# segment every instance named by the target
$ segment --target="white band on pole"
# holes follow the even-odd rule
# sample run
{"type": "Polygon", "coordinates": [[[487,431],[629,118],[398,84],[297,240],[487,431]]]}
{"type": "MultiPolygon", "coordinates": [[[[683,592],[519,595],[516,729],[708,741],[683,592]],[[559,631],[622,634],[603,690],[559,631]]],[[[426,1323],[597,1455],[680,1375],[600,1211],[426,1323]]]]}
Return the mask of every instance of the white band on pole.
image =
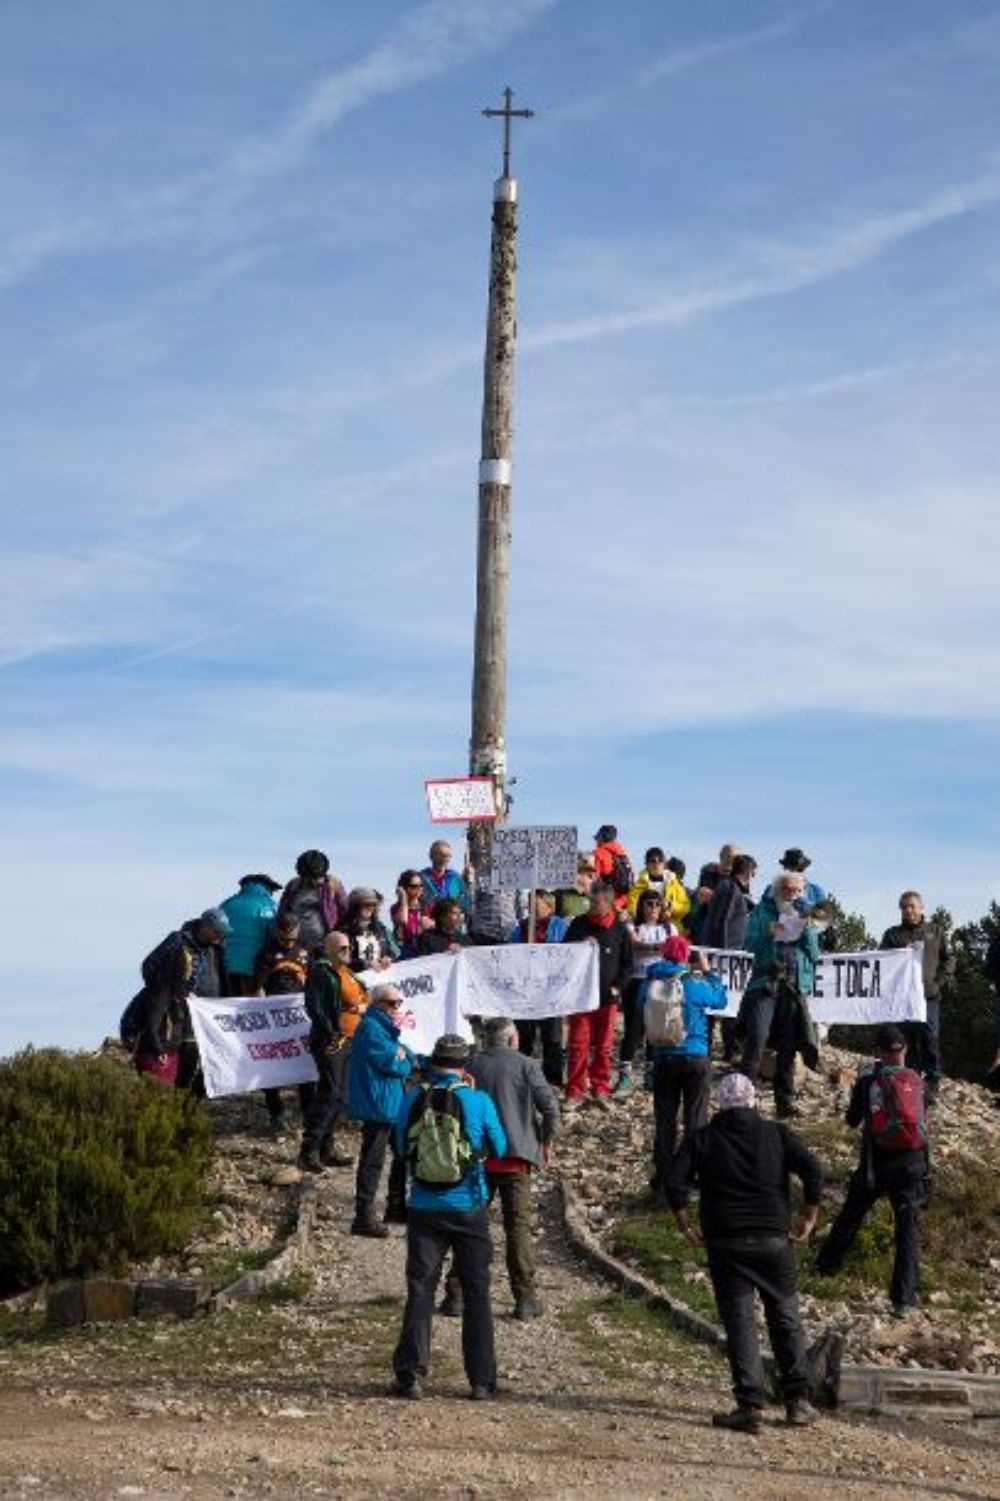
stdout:
{"type": "Polygon", "coordinates": [[[503,176],[495,181],[494,188],[494,202],[517,203],[517,182],[514,178],[503,176]]]}
{"type": "Polygon", "coordinates": [[[479,471],[479,484],[484,485],[511,485],[511,462],[506,459],[485,459],[480,462],[479,471]]]}

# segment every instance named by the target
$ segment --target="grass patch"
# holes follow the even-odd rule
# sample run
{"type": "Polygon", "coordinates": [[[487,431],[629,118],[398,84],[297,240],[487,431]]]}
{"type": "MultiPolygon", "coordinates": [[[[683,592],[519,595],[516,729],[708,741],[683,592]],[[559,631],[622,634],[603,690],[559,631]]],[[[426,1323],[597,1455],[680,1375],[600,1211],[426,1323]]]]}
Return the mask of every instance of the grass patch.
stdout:
{"type": "Polygon", "coordinates": [[[613,1379],[635,1379],[637,1366],[663,1366],[673,1375],[682,1373],[714,1378],[724,1371],[724,1364],[718,1354],[683,1335],[671,1325],[665,1314],[642,1300],[619,1294],[608,1294],[578,1301],[559,1312],[559,1323],[583,1349],[589,1363],[613,1379]]]}
{"type": "Polygon", "coordinates": [[[249,1248],[245,1249],[222,1249],[199,1254],[197,1264],[209,1280],[214,1292],[233,1283],[246,1272],[263,1268],[275,1255],[275,1248],[249,1248]]]}
{"type": "Polygon", "coordinates": [[[306,1298],[311,1289],[312,1281],[309,1273],[301,1269],[293,1270],[288,1276],[266,1286],[258,1296],[258,1302],[266,1306],[300,1302],[306,1298]]]}
{"type": "Polygon", "coordinates": [[[616,1224],[611,1246],[615,1255],[633,1261],[680,1302],[718,1325],[717,1311],[707,1272],[707,1257],[703,1250],[694,1250],[680,1234],[672,1217],[662,1212],[640,1211],[616,1224]]]}

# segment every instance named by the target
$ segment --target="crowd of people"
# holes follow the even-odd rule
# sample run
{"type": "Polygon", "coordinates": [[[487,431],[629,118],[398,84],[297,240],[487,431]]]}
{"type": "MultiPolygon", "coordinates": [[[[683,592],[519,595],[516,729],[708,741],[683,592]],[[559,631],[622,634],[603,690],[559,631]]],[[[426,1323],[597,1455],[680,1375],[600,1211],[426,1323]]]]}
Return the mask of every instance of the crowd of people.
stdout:
{"type": "MultiPolygon", "coordinates": [[[[500,1198],[515,1318],[541,1317],[531,1226],[531,1174],[548,1164],[560,1123],[583,1107],[606,1113],[642,1079],[653,1098],[652,1201],[672,1210],[684,1237],[707,1248],[709,1270],[728,1343],[736,1407],[714,1418],[721,1426],[756,1432],[765,1399],[752,1303],[762,1298],[789,1424],[812,1423],[791,1243],[813,1236],[822,1192],[821,1165],[787,1123],[801,1113],[795,1086],[796,1058],[816,1069],[820,1044],[809,1006],[816,960],[829,941],[828,893],[807,875],[811,862],[799,847],[785,850],[778,873],[755,899],[756,860],[728,842],[688,886],[685,862],[653,845],[637,873],[613,825],[602,825],[566,890],[503,894],[454,867],[448,842],[434,841],[427,866],[402,870],[388,914],[375,887],[347,888],[319,849],[302,853],[287,884],[260,872],[243,876],[236,892],[171,933],[142,961],[143,986],[125,1010],[121,1030],[139,1071],[165,1084],[199,1091],[200,1065],[188,1004],[190,997],[304,996],[317,1082],[298,1086],[302,1128],[297,1164],[307,1174],[356,1167],[352,1234],[384,1239],[394,1222],[407,1225],[407,1302],[394,1361],[394,1392],[416,1399],[428,1371],[432,1313],[445,1259],[451,1257],[439,1313],[462,1317],[465,1366],[473,1399],[486,1399],[496,1391],[488,1205],[500,1198]],[[400,1035],[401,992],[390,974],[396,960],[458,952],[465,944],[590,942],[598,947],[599,1005],[592,1011],[527,1021],[494,1018],[476,1027],[476,1044],[445,1034],[428,1057],[416,1057],[400,1035]],[[748,951],[753,964],[737,1018],[715,1019],[727,997],[705,949],[748,951]],[[765,1050],[773,1050],[774,1121],[757,1111],[765,1050]],[[806,1207],[795,1226],[791,1221],[789,1176],[800,1178],[806,1207]],[[349,1119],[362,1127],[357,1162],[337,1130],[349,1119]],[[721,1070],[711,1112],[714,1045],[721,1070]],[[689,1202],[698,1194],[700,1230],[689,1219],[689,1202]],[[377,1209],[387,1160],[389,1168],[382,1214],[377,1209]]],[[[817,1254],[817,1271],[835,1273],[877,1197],[890,1198],[896,1226],[896,1258],[890,1291],[894,1313],[903,1318],[919,1298],[919,1215],[929,1193],[927,1111],[933,1106],[940,1079],[939,1016],[941,987],[952,963],[946,936],[927,916],[918,892],[900,897],[900,922],[882,935],[883,949],[920,945],[927,1018],[878,1030],[878,1059],[857,1079],[846,1123],[861,1130],[861,1157],[845,1202],[817,1254]]],[[[289,1131],[284,1091],[269,1089],[264,1102],[276,1137],[289,1131]]],[[[991,953],[995,981],[1000,996],[1000,953],[991,953]]]]}

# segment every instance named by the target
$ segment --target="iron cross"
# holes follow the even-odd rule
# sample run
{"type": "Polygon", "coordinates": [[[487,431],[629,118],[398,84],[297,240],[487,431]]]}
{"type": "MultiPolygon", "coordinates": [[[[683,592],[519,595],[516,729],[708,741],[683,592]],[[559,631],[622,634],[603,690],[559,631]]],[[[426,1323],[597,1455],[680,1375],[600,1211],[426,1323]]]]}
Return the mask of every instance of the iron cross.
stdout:
{"type": "Polygon", "coordinates": [[[504,91],[504,105],[503,109],[484,108],[481,113],[487,117],[503,117],[504,123],[503,176],[509,178],[511,134],[511,120],[516,117],[525,119],[533,117],[534,111],[530,109],[512,109],[513,92],[509,86],[504,91]]]}

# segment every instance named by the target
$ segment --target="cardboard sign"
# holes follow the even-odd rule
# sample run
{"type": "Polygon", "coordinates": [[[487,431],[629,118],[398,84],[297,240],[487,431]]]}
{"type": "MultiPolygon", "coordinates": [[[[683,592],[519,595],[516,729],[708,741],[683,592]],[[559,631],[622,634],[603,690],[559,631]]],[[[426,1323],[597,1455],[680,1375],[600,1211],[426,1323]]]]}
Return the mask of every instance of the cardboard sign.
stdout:
{"type": "Polygon", "coordinates": [[[578,848],[578,832],[575,826],[512,826],[496,828],[493,835],[490,883],[494,890],[514,890],[537,887],[553,889],[574,886],[577,870],[578,848]]]}
{"type": "Polygon", "coordinates": [[[497,817],[495,784],[490,776],[425,780],[425,788],[429,818],[434,823],[462,823],[491,820],[497,817]]]}

